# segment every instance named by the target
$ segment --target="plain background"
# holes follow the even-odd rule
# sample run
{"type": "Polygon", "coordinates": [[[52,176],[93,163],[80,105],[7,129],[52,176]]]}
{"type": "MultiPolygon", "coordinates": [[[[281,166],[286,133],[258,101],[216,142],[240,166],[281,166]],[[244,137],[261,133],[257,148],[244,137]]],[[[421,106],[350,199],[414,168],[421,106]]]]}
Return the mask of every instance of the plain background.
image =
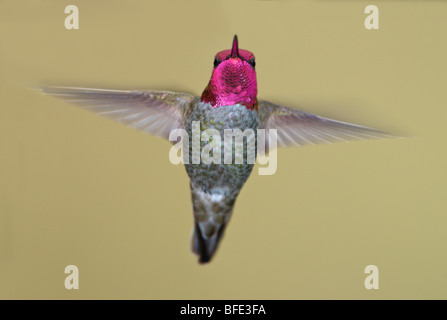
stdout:
{"type": "Polygon", "coordinates": [[[446,147],[447,2],[443,1],[109,1],[23,1],[1,0],[0,5],[0,298],[78,299],[82,298],[191,299],[338,299],[447,298],[447,244],[446,147]],[[278,150],[278,172],[271,176],[260,176],[254,171],[236,202],[235,212],[216,258],[208,265],[199,265],[188,249],[192,220],[188,177],[183,167],[169,163],[169,142],[133,130],[27,88],[36,85],[49,84],[124,89],[167,89],[201,94],[209,79],[215,52],[229,48],[234,34],[238,33],[240,47],[255,52],[260,98],[330,117],[410,136],[404,139],[367,141],[278,150]],[[80,269],[80,289],[69,291],[64,288],[64,268],[71,263],[80,269]],[[376,4],[380,11],[380,30],[365,30],[364,10],[367,4],[376,4]],[[364,268],[372,263],[380,269],[380,289],[368,291],[364,286],[364,268]],[[66,30],[64,7],[76,3],[80,12],[80,30],[66,30]]]}

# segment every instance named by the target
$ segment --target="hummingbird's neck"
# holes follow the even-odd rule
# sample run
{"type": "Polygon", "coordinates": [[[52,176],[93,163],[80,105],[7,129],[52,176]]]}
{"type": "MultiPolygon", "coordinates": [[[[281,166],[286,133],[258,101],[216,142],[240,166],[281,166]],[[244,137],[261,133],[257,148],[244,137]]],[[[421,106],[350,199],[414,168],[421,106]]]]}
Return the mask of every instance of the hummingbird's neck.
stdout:
{"type": "Polygon", "coordinates": [[[253,110],[253,109],[257,110],[257,86],[256,79],[249,81],[244,81],[240,83],[232,83],[228,84],[228,79],[222,79],[213,76],[206,87],[201,96],[201,102],[209,103],[214,107],[228,106],[238,104],[244,105],[249,109],[253,110]]]}

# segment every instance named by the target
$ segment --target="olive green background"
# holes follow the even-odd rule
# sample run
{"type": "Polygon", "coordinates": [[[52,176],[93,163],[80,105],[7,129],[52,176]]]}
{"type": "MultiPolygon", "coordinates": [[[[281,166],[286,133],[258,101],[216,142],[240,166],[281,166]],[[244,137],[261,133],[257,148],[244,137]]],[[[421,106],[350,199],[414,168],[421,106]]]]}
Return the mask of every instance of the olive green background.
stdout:
{"type": "Polygon", "coordinates": [[[164,299],[366,299],[447,298],[447,220],[446,167],[447,1],[116,1],[25,1],[1,0],[0,5],[0,298],[49,299],[111,298],[164,299]],[[199,265],[189,249],[192,220],[188,177],[183,167],[169,163],[169,142],[133,130],[27,88],[47,84],[123,89],[168,89],[200,94],[210,78],[214,53],[230,47],[234,33],[238,33],[240,47],[256,53],[260,98],[330,117],[410,136],[404,139],[367,141],[278,150],[278,172],[271,176],[259,176],[255,170],[237,200],[234,214],[216,258],[208,265],[199,265]],[[64,267],[72,263],[80,267],[80,289],[68,291],[64,286],[64,267]],[[64,7],[76,3],[80,12],[80,30],[66,30],[64,7]],[[380,269],[380,290],[366,290],[364,268],[372,263],[380,269]],[[369,4],[379,5],[380,30],[366,30],[364,8],[369,4]]]}

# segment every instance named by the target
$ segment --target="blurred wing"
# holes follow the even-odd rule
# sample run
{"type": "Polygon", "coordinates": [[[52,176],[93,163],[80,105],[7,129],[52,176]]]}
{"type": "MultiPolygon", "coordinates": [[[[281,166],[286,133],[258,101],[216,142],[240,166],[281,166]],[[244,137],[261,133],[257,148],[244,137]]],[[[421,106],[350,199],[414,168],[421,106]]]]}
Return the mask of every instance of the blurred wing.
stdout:
{"type": "Polygon", "coordinates": [[[182,115],[194,99],[194,96],[186,93],[180,93],[165,91],[133,91],[67,87],[44,87],[40,88],[43,92],[79,106],[84,109],[92,111],[98,114],[115,120],[138,130],[168,139],[172,129],[183,128],[182,115]]]}
{"type": "Polygon", "coordinates": [[[259,128],[268,129],[277,129],[277,145],[282,147],[295,146],[311,145],[344,141],[374,139],[391,138],[395,136],[379,130],[326,118],[281,106],[265,101],[260,101],[258,106],[259,128]]]}

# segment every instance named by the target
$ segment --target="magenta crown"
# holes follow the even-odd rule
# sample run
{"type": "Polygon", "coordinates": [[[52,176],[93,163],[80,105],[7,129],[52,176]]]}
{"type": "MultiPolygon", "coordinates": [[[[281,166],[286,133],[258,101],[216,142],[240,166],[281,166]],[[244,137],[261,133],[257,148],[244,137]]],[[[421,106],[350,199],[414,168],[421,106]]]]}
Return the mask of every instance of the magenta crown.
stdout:
{"type": "Polygon", "coordinates": [[[202,102],[210,103],[214,107],[226,106],[240,104],[247,106],[250,109],[257,109],[257,85],[255,67],[255,58],[252,52],[243,49],[239,49],[237,36],[235,34],[231,50],[224,50],[217,53],[215,57],[214,66],[211,78],[201,97],[202,102]]]}

